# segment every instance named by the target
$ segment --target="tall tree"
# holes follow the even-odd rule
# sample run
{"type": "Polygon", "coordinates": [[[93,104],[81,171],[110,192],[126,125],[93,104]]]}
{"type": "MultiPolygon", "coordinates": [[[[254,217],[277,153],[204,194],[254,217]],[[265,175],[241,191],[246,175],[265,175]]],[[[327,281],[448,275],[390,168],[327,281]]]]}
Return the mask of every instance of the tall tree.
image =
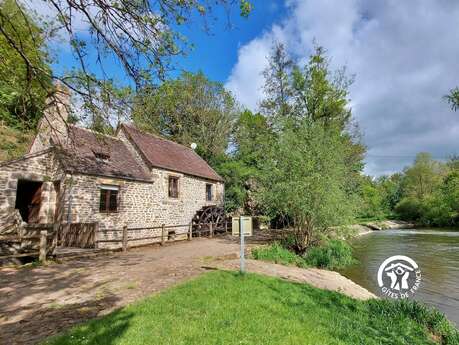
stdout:
{"type": "Polygon", "coordinates": [[[267,150],[262,172],[262,187],[259,196],[269,215],[283,218],[294,230],[297,250],[301,252],[314,243],[334,225],[339,225],[347,222],[352,218],[356,204],[356,192],[350,189],[350,181],[353,177],[350,171],[358,171],[361,165],[362,154],[353,146],[360,144],[354,143],[347,127],[350,122],[350,111],[348,107],[346,84],[335,84],[327,65],[323,49],[319,48],[311,55],[308,63],[303,69],[295,68],[289,80],[294,93],[287,112],[275,114],[273,124],[276,129],[276,139],[267,150]]]}
{"type": "Polygon", "coordinates": [[[426,152],[422,152],[417,155],[413,165],[405,170],[404,175],[403,187],[405,196],[414,197],[420,200],[422,200],[433,193],[440,185],[445,174],[445,168],[443,164],[437,161],[433,160],[431,155],[426,152]]]}
{"type": "Polygon", "coordinates": [[[295,111],[299,117],[304,117],[308,118],[312,121],[319,121],[327,125],[335,124],[344,129],[350,123],[351,115],[348,98],[348,89],[353,80],[346,76],[344,68],[334,72],[330,70],[326,52],[323,47],[317,46],[308,63],[301,69],[296,67],[293,72],[293,79],[295,106],[295,111]]]}
{"type": "Polygon", "coordinates": [[[349,194],[357,193],[361,180],[360,175],[364,167],[363,160],[366,149],[362,142],[360,132],[357,124],[352,118],[352,113],[349,104],[349,93],[348,89],[354,80],[346,75],[344,68],[334,71],[330,69],[326,51],[323,47],[317,45],[307,64],[301,68],[297,66],[293,70],[292,74],[293,96],[292,107],[293,117],[311,122],[318,123],[331,128],[335,127],[339,131],[343,147],[343,153],[349,178],[346,181],[346,188],[349,194]]]}
{"type": "Polygon", "coordinates": [[[211,81],[201,72],[196,74],[185,72],[177,79],[164,82],[160,87],[153,89],[147,89],[140,93],[136,102],[133,114],[133,119],[136,125],[145,130],[155,132],[188,146],[193,142],[197,144],[198,152],[205,158],[211,160],[219,155],[224,154],[228,146],[233,124],[239,111],[238,106],[231,93],[227,91],[221,83],[211,81]]]}
{"type": "Polygon", "coordinates": [[[276,42],[273,47],[270,55],[268,58],[269,65],[263,72],[265,83],[263,89],[265,97],[260,104],[261,113],[269,117],[279,116],[283,117],[291,115],[290,107],[290,103],[293,91],[292,84],[290,80],[292,71],[294,64],[287,53],[285,47],[282,43],[276,42]]]}
{"type": "Polygon", "coordinates": [[[255,114],[250,111],[246,110],[241,112],[233,130],[232,150],[226,160],[216,165],[216,169],[225,179],[226,184],[225,186],[226,208],[230,211],[235,211],[237,210],[250,215],[259,215],[260,211],[260,206],[256,197],[260,183],[260,173],[263,162],[266,158],[266,153],[269,149],[274,135],[269,126],[266,117],[260,114],[255,114]]]}

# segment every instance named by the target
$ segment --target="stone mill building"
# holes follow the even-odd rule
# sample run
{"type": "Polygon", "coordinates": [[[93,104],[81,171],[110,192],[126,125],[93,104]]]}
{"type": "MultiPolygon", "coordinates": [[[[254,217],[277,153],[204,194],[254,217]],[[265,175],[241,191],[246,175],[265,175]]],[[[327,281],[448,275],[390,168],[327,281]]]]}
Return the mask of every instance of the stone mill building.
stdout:
{"type": "MultiPolygon", "coordinates": [[[[39,125],[37,134],[26,155],[16,160],[0,163],[0,233],[19,216],[25,223],[97,223],[99,232],[95,237],[104,239],[120,236],[119,232],[110,233],[110,229],[119,229],[126,225],[132,228],[153,227],[167,225],[189,224],[198,212],[207,206],[223,204],[224,184],[222,179],[193,149],[137,129],[130,124],[121,124],[113,136],[96,133],[90,130],[67,124],[69,98],[67,92],[61,92],[59,104],[49,108],[39,125]]],[[[185,238],[188,230],[186,226],[170,231],[175,239],[185,238]]],[[[129,236],[142,236],[140,231],[129,236]]]]}

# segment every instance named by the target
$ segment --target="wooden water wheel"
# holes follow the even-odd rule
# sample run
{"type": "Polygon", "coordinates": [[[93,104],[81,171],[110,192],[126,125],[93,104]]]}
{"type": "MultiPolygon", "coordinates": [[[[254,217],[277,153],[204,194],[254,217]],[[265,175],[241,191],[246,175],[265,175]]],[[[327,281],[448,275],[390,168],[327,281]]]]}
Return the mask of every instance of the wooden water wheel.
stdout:
{"type": "Polygon", "coordinates": [[[223,207],[214,205],[210,206],[204,206],[198,211],[193,219],[193,233],[199,236],[208,236],[211,224],[212,224],[213,230],[214,233],[223,232],[225,231],[225,226],[226,216],[223,207]]]}

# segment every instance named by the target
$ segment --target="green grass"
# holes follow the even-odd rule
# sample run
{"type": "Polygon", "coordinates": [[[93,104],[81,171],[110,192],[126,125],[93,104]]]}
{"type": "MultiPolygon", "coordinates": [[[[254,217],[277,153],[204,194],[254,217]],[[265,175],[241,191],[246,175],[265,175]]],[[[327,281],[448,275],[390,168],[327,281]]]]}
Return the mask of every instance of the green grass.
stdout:
{"type": "Polygon", "coordinates": [[[252,250],[252,256],[254,259],[272,262],[285,265],[294,265],[300,267],[316,267],[330,269],[340,269],[352,264],[355,262],[352,253],[352,249],[347,242],[340,240],[330,240],[323,243],[319,246],[309,248],[306,252],[304,256],[297,255],[292,251],[286,248],[281,244],[276,242],[268,246],[259,247],[252,250]]]}
{"type": "Polygon", "coordinates": [[[334,269],[340,269],[350,265],[355,262],[353,255],[351,246],[347,242],[340,240],[331,240],[319,246],[313,247],[307,250],[304,259],[306,264],[312,266],[321,268],[334,269]]]}
{"type": "Polygon", "coordinates": [[[284,248],[280,243],[276,242],[268,246],[264,246],[252,249],[251,254],[254,259],[272,262],[285,265],[294,265],[300,267],[306,267],[307,265],[302,257],[289,250],[284,248]]]}
{"type": "Polygon", "coordinates": [[[240,275],[236,273],[215,271],[134,304],[96,320],[91,321],[47,342],[54,345],[74,344],[123,345],[151,344],[186,345],[262,344],[323,345],[358,345],[437,344],[428,333],[426,325],[412,318],[412,310],[396,312],[398,307],[391,307],[393,303],[381,301],[365,302],[356,301],[341,294],[317,289],[310,286],[252,274],[240,275]]]}

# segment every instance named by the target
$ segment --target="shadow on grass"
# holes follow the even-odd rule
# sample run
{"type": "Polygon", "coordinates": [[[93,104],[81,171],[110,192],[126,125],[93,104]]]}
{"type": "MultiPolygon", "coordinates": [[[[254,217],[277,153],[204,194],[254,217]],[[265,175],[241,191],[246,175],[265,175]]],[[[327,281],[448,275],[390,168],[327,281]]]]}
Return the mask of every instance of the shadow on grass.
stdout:
{"type": "MultiPolygon", "coordinates": [[[[0,324],[0,344],[36,344],[50,336],[55,335],[76,325],[98,316],[101,311],[111,308],[116,305],[119,299],[113,295],[107,295],[102,298],[81,303],[58,305],[60,304],[51,304],[46,307],[40,309],[29,313],[26,318],[17,322],[4,323],[0,324]]],[[[114,329],[119,333],[127,327],[127,320],[129,315],[123,315],[123,322],[118,322],[114,329]]],[[[69,342],[69,344],[80,344],[83,342],[69,342]]],[[[94,342],[95,345],[101,342],[94,342]]]]}
{"type": "Polygon", "coordinates": [[[129,329],[131,320],[134,314],[124,309],[119,309],[100,319],[94,319],[76,328],[68,330],[67,332],[49,339],[42,344],[51,345],[110,345],[118,343],[119,340],[123,338],[125,332],[129,329]]]}

